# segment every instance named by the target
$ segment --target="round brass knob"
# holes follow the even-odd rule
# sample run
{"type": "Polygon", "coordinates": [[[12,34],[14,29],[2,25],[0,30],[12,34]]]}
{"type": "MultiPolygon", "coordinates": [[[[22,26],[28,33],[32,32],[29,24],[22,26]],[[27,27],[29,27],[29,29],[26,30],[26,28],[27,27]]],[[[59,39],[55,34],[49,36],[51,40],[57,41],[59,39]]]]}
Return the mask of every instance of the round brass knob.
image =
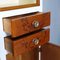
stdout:
{"type": "Polygon", "coordinates": [[[39,39],[33,39],[33,43],[36,45],[40,44],[39,43],[39,39]]]}
{"type": "Polygon", "coordinates": [[[36,28],[39,27],[39,21],[35,21],[31,24],[36,28]]]}

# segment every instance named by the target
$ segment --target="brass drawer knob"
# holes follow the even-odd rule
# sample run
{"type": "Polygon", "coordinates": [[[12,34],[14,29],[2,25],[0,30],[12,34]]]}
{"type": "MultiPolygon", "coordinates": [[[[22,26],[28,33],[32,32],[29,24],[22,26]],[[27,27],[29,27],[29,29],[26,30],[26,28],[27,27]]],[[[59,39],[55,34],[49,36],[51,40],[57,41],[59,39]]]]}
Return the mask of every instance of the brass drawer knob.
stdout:
{"type": "Polygon", "coordinates": [[[33,39],[33,43],[36,45],[40,44],[39,43],[39,39],[33,39]]]}
{"type": "Polygon", "coordinates": [[[39,21],[35,21],[31,24],[36,28],[39,27],[39,21]]]}

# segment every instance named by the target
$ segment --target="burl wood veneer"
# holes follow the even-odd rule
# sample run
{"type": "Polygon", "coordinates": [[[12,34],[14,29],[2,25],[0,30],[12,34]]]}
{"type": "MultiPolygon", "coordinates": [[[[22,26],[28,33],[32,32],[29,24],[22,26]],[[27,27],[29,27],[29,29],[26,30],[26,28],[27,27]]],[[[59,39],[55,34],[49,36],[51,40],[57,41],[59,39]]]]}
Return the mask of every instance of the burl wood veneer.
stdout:
{"type": "Polygon", "coordinates": [[[15,37],[23,35],[27,33],[29,33],[40,29],[46,26],[49,26],[50,24],[50,12],[44,13],[36,12],[34,13],[24,14],[22,15],[9,17],[3,18],[3,28],[5,32],[11,34],[12,37],[15,37]]]}
{"type": "Polygon", "coordinates": [[[6,56],[6,60],[39,60],[39,48],[37,47],[35,48],[30,51],[26,52],[21,55],[15,57],[11,54],[7,54],[6,56]]]}
{"type": "Polygon", "coordinates": [[[5,49],[11,53],[15,56],[17,56],[23,53],[31,50],[34,49],[34,48],[40,46],[38,45],[42,45],[48,42],[49,40],[50,33],[49,35],[50,30],[48,29],[44,30],[41,31],[39,29],[38,31],[30,34],[23,37],[22,36],[17,38],[5,37],[5,41],[4,39],[5,43],[5,49]]]}

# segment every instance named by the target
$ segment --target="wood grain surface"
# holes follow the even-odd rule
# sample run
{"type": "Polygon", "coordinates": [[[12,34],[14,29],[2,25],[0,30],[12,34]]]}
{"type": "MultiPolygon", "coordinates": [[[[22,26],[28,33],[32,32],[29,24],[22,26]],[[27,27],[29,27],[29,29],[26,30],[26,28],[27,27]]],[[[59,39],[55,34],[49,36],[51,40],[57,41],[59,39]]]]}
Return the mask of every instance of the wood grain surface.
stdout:
{"type": "Polygon", "coordinates": [[[29,51],[36,47],[40,45],[42,45],[48,42],[49,40],[50,34],[50,30],[48,28],[47,30],[43,30],[34,34],[28,36],[22,37],[24,38],[13,39],[9,37],[5,37],[5,41],[4,39],[5,43],[5,49],[11,53],[15,56],[17,56],[27,51],[29,51]],[[35,43],[32,41],[35,39],[39,39],[39,42],[36,46],[35,43]]]}
{"type": "Polygon", "coordinates": [[[6,33],[8,33],[13,37],[15,37],[23,35],[37,30],[42,29],[42,28],[50,25],[50,12],[44,13],[36,12],[34,13],[26,14],[17,16],[7,17],[3,18],[3,28],[6,33]],[[33,24],[33,22],[37,22],[35,21],[39,22],[39,26],[38,27],[34,27],[33,24]]]}
{"type": "Polygon", "coordinates": [[[60,46],[55,45],[51,43],[46,43],[48,44],[44,44],[41,48],[41,60],[60,60],[60,46]]]}
{"type": "Polygon", "coordinates": [[[37,47],[32,50],[27,52],[26,52],[21,55],[15,57],[11,54],[7,54],[6,56],[6,60],[39,60],[39,48],[37,47]]]}

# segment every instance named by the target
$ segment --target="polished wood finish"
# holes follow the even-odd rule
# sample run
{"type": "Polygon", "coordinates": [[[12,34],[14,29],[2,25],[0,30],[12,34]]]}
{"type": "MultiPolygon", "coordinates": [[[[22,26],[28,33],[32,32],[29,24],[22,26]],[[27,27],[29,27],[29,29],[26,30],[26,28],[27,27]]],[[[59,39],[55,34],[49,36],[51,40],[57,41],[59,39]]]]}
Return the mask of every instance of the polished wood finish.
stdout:
{"type": "Polygon", "coordinates": [[[15,56],[17,56],[27,51],[29,51],[40,45],[42,45],[48,42],[49,41],[49,37],[50,33],[49,35],[49,29],[45,30],[43,30],[39,32],[39,31],[35,33],[28,36],[22,37],[24,38],[13,39],[9,37],[5,37],[5,49],[11,53],[15,56]],[[32,41],[35,39],[38,38],[39,40],[39,42],[36,46],[35,43],[32,41]]]}
{"type": "Polygon", "coordinates": [[[39,48],[37,47],[32,50],[27,52],[26,52],[21,55],[15,57],[11,54],[7,54],[6,56],[6,60],[39,60],[39,48]]]}
{"type": "Polygon", "coordinates": [[[12,10],[17,9],[25,8],[37,6],[40,6],[40,0],[36,0],[36,3],[23,5],[16,6],[4,7],[0,8],[0,11],[12,10]]]}
{"type": "Polygon", "coordinates": [[[41,48],[41,60],[60,60],[60,46],[55,45],[51,43],[46,43],[48,44],[44,44],[41,48]]]}
{"type": "Polygon", "coordinates": [[[50,25],[50,12],[45,13],[35,12],[36,13],[25,14],[17,16],[7,17],[3,18],[3,27],[5,32],[11,34],[12,37],[15,37],[20,36],[24,34],[32,32],[40,29],[46,26],[50,25]],[[36,29],[33,25],[33,21],[34,22],[37,21],[39,22],[39,25],[36,29]]]}
{"type": "Polygon", "coordinates": [[[12,54],[7,54],[6,56],[6,60],[19,60],[19,56],[14,57],[12,54]]]}

